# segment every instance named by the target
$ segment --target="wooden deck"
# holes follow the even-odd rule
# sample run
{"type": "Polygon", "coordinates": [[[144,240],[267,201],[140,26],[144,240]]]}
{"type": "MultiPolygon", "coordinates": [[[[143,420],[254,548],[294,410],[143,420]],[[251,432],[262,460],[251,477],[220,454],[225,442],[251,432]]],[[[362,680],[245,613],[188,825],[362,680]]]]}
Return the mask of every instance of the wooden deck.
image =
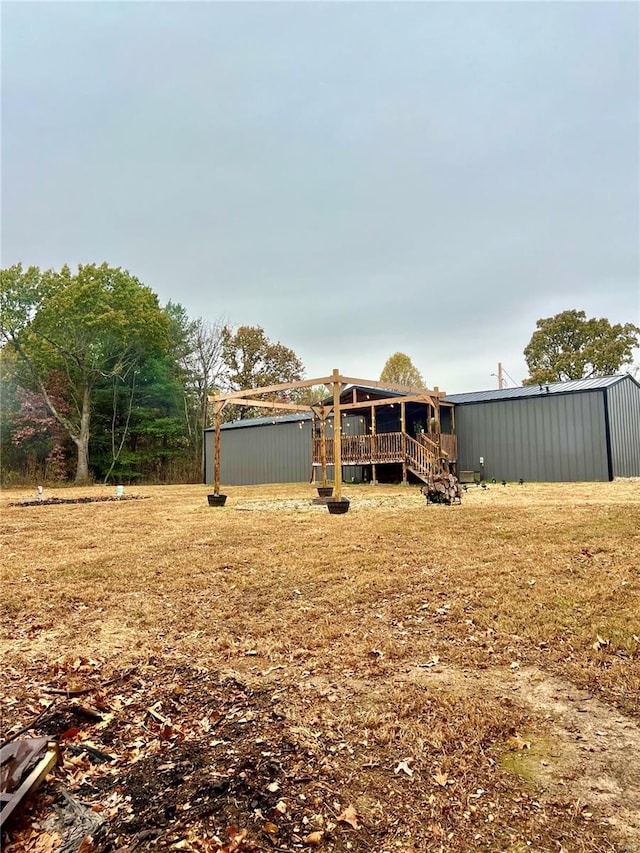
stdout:
{"type": "MultiPolygon", "coordinates": [[[[372,465],[394,463],[402,463],[408,465],[417,475],[423,477],[435,472],[442,455],[451,462],[457,461],[457,443],[455,435],[421,434],[418,440],[401,431],[371,435],[343,435],[341,439],[341,465],[372,465]]],[[[314,466],[321,465],[322,438],[313,438],[312,458],[314,466]]],[[[334,445],[332,439],[325,443],[326,465],[334,465],[334,445]]]]}

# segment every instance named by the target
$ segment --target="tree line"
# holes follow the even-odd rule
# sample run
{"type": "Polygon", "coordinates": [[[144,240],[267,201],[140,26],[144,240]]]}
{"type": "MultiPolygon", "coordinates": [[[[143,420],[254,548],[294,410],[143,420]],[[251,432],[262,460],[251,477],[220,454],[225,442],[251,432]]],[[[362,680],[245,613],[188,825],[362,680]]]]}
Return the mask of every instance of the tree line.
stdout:
{"type": "MultiPolygon", "coordinates": [[[[0,444],[3,483],[30,481],[48,482],[73,479],[77,482],[201,482],[203,431],[208,421],[208,396],[218,390],[230,391],[302,379],[305,367],[293,351],[279,342],[272,342],[259,325],[234,327],[220,320],[191,319],[182,305],[170,302],[161,307],[157,295],[128,272],[102,264],[43,271],[18,264],[1,271],[0,306],[1,313],[2,413],[0,444]]],[[[252,416],[251,411],[230,408],[225,417],[252,416]]]]}
{"type": "MultiPolygon", "coordinates": [[[[203,440],[209,414],[208,396],[218,391],[231,391],[297,381],[304,378],[304,365],[292,349],[269,339],[261,326],[233,326],[221,319],[190,318],[182,305],[170,301],[162,307],[155,293],[128,272],[105,264],[43,271],[18,264],[0,271],[0,335],[2,419],[0,423],[1,483],[65,481],[86,482],[199,482],[202,478],[203,440]]],[[[631,363],[640,332],[635,324],[612,324],[606,319],[588,319],[584,311],[571,310],[540,320],[524,353],[530,374],[523,383],[544,383],[617,373],[622,365],[631,363]]],[[[408,355],[397,352],[386,361],[380,380],[422,389],[426,383],[408,355]]],[[[325,396],[325,389],[305,389],[280,395],[291,402],[311,403],[325,396]]],[[[230,405],[223,412],[225,419],[252,417],[265,411],[230,405]]]]}

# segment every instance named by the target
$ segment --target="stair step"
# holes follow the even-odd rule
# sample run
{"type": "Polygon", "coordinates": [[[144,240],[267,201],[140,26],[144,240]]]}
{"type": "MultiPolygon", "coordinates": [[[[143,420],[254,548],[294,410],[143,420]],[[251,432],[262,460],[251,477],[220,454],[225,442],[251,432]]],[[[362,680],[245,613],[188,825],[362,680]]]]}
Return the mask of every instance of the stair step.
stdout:
{"type": "Polygon", "coordinates": [[[428,484],[428,480],[429,476],[427,472],[422,472],[417,469],[413,466],[407,464],[407,469],[413,473],[417,477],[424,482],[428,484]]]}

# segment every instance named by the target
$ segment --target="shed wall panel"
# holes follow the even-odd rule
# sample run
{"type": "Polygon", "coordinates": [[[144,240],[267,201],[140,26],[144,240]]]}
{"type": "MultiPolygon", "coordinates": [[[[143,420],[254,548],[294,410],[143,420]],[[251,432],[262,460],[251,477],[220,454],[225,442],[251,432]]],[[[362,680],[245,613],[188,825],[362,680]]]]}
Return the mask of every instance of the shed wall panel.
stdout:
{"type": "Polygon", "coordinates": [[[613,477],[640,477],[640,388],[632,379],[628,378],[607,389],[611,442],[613,477]]]}
{"type": "Polygon", "coordinates": [[[484,476],[488,479],[515,481],[521,478],[527,481],[575,481],[608,480],[603,391],[458,405],[456,411],[460,470],[480,470],[479,459],[484,457],[484,476]]]}
{"type": "MultiPolygon", "coordinates": [[[[254,427],[221,430],[221,469],[220,480],[222,485],[251,485],[256,484],[309,481],[311,471],[311,421],[301,421],[254,427]]],[[[206,483],[213,483],[214,434],[209,430],[206,434],[206,483]]]]}

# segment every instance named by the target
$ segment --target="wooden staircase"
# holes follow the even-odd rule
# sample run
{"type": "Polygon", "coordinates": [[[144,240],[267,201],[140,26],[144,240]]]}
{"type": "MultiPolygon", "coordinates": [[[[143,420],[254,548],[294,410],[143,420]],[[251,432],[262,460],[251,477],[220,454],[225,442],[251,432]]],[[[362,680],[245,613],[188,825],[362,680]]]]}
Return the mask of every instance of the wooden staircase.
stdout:
{"type": "Polygon", "coordinates": [[[442,473],[443,469],[442,458],[442,452],[438,444],[423,433],[419,437],[419,441],[404,433],[403,438],[407,469],[426,484],[430,485],[435,477],[442,473]]]}

